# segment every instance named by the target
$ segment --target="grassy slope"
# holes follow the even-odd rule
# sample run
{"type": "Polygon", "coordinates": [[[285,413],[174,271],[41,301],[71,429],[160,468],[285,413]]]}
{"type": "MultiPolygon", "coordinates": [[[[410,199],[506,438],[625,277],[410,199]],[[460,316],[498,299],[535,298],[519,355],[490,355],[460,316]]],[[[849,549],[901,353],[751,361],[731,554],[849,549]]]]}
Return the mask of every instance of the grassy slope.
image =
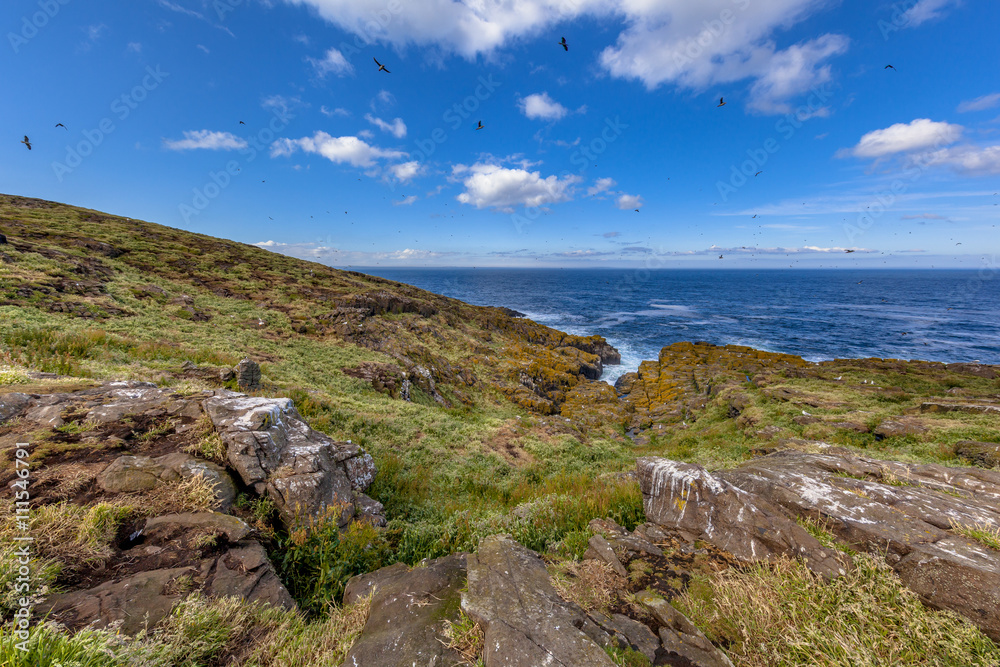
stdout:
{"type": "MultiPolygon", "coordinates": [[[[408,561],[474,547],[479,536],[507,531],[532,548],[579,556],[586,544],[588,519],[611,514],[628,526],[642,519],[639,490],[616,473],[631,469],[636,455],[659,454],[718,467],[735,464],[767,442],[755,432],[768,424],[782,427],[784,436],[826,439],[880,457],[959,464],[951,444],[962,438],[1000,441],[996,419],[954,413],[925,416],[928,432],[886,440],[823,424],[796,424],[803,406],[771,398],[767,391],[784,387],[828,398],[831,407],[807,409],[829,420],[844,418],[874,425],[954,386],[978,396],[1000,393],[997,382],[935,371],[903,373],[844,362],[802,376],[777,372],[758,379],[762,388],[744,387],[741,420],[729,415],[730,390],[711,397],[693,426],[651,431],[646,445],[632,445],[615,419],[578,419],[582,406],[575,406],[572,420],[533,413],[508,398],[521,370],[550,364],[535,377],[564,373],[552,351],[567,342],[558,332],[406,286],[286,257],[244,245],[57,204],[0,195],[0,230],[11,242],[0,247],[0,391],[64,391],[93,379],[141,378],[184,391],[217,384],[179,370],[187,359],[205,367],[228,367],[247,354],[263,363],[264,395],[291,395],[311,424],[337,438],[359,442],[375,455],[380,470],[371,494],[385,503],[391,524],[376,546],[367,532],[344,536],[317,530],[296,548],[292,536],[278,537],[291,562],[279,563],[295,592],[315,610],[336,594],[342,581],[316,588],[314,553],[343,559],[359,570],[395,560],[408,561]],[[415,387],[412,403],[393,398],[342,371],[365,363],[405,369],[432,367],[445,406],[415,387]],[[410,312],[388,312],[358,320],[348,312],[356,296],[387,291],[410,312]],[[41,382],[26,378],[24,367],[76,376],[82,380],[41,382]],[[861,380],[905,389],[904,395],[880,395],[859,387],[861,380]],[[527,520],[512,519],[511,508],[528,504],[527,520]]],[[[223,644],[234,642],[258,620],[229,628],[231,616],[248,612],[192,604],[158,640],[167,654],[183,634],[224,626],[223,644]]],[[[273,640],[286,643],[355,612],[346,609],[309,630],[294,618],[266,621],[288,627],[273,640]]],[[[822,616],[826,595],[819,587],[802,608],[822,616]]],[[[725,580],[705,584],[708,600],[726,592],[725,580]]],[[[782,641],[760,635],[758,643],[780,654],[782,641]]],[[[754,586],[745,587],[745,604],[754,607],[754,586]]],[[[334,665],[341,646],[322,658],[334,665]]],[[[10,639],[0,634],[0,661],[10,639]]],[[[224,645],[214,655],[232,655],[224,645]]]]}

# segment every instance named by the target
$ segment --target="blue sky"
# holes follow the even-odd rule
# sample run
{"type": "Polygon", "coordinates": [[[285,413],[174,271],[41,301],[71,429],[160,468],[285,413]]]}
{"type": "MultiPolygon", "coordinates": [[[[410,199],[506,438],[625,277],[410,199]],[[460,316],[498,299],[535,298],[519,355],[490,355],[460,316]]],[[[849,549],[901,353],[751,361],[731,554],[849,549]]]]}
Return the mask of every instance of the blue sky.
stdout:
{"type": "Polygon", "coordinates": [[[0,143],[0,191],[60,201],[244,242],[337,266],[954,267],[997,267],[1000,248],[1000,39],[1000,3],[982,0],[547,0],[58,0],[9,0],[3,4],[0,73],[8,91],[0,103],[5,140],[0,143]],[[33,150],[17,142],[27,133],[33,150]]]}

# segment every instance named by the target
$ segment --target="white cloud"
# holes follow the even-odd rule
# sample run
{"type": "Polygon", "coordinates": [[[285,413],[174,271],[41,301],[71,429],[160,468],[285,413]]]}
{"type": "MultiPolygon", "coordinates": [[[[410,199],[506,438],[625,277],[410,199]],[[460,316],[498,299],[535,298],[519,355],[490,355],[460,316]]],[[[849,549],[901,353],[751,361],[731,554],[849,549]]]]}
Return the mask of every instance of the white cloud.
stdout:
{"type": "Polygon", "coordinates": [[[1000,105],[1000,93],[992,93],[972,100],[964,101],[958,106],[957,111],[961,113],[987,110],[1000,105]]]}
{"type": "MultiPolygon", "coordinates": [[[[624,25],[615,42],[600,54],[600,64],[613,76],[638,80],[651,89],[666,83],[697,90],[747,79],[760,80],[762,92],[774,96],[784,91],[797,95],[830,75],[822,61],[846,50],[847,38],[840,35],[827,35],[780,50],[773,41],[775,35],[829,7],[830,0],[601,0],[519,0],[515,2],[482,2],[478,0],[427,0],[399,4],[387,21],[371,19],[385,13],[384,0],[285,0],[289,3],[314,7],[324,19],[367,40],[397,46],[435,46],[471,60],[494,51],[520,38],[544,36],[548,40],[552,28],[584,16],[606,20],[607,25],[624,25]]],[[[761,108],[778,108],[785,100],[773,98],[761,108]]]]}
{"type": "Polygon", "coordinates": [[[615,179],[609,178],[601,178],[596,180],[593,186],[587,189],[587,196],[594,196],[608,190],[616,185],[615,179]]]}
{"type": "Polygon", "coordinates": [[[409,195],[398,201],[394,201],[393,204],[395,206],[412,205],[418,199],[416,195],[409,195]]]}
{"type": "Polygon", "coordinates": [[[126,47],[126,51],[138,54],[142,52],[142,44],[139,42],[129,42],[126,47]]]}
{"type": "Polygon", "coordinates": [[[557,120],[561,119],[568,113],[568,109],[551,98],[547,92],[543,92],[529,95],[519,101],[519,105],[523,113],[530,119],[557,120]]]}
{"type": "Polygon", "coordinates": [[[902,152],[921,150],[953,143],[959,139],[963,130],[962,126],[941,122],[935,122],[928,119],[917,119],[908,124],[898,123],[884,129],[875,130],[864,135],[856,146],[848,151],[841,151],[839,155],[851,154],[857,157],[868,158],[878,158],[902,152]]]}
{"type": "Polygon", "coordinates": [[[925,22],[943,16],[943,10],[949,6],[958,4],[958,0],[919,0],[916,4],[904,13],[901,20],[902,24],[912,27],[916,27],[925,22]]]}
{"type": "Polygon", "coordinates": [[[320,112],[328,117],[339,116],[347,117],[351,115],[349,111],[343,108],[328,109],[325,105],[320,107],[320,112]]]}
{"type": "Polygon", "coordinates": [[[247,147],[247,141],[228,132],[216,132],[208,130],[184,131],[184,140],[164,140],[165,149],[178,151],[199,149],[218,150],[239,150],[247,147]]]}
{"type": "Polygon", "coordinates": [[[316,243],[288,243],[269,240],[252,244],[258,247],[286,255],[337,266],[355,265],[360,266],[371,266],[384,262],[398,263],[402,264],[430,262],[451,257],[459,253],[445,252],[409,248],[377,252],[370,252],[347,250],[316,243]]]}
{"type": "Polygon", "coordinates": [[[949,166],[961,172],[972,175],[1000,175],[1000,145],[983,147],[971,146],[957,146],[934,151],[921,156],[921,163],[929,165],[941,164],[949,166]]]}
{"type": "Polygon", "coordinates": [[[622,193],[616,201],[616,206],[622,210],[629,210],[640,209],[643,205],[642,197],[638,195],[631,195],[622,193]]]}
{"type": "Polygon", "coordinates": [[[308,153],[318,154],[335,163],[346,163],[356,167],[372,167],[378,159],[398,159],[406,156],[403,152],[383,149],[373,146],[354,136],[334,137],[323,131],[318,131],[311,137],[305,137],[298,139],[279,139],[271,145],[271,157],[288,156],[299,150],[308,153]]]}
{"type": "Polygon", "coordinates": [[[390,171],[396,179],[403,182],[407,182],[423,172],[422,165],[417,161],[409,161],[403,163],[397,164],[390,167],[390,171]]]}
{"type": "Polygon", "coordinates": [[[292,109],[309,106],[303,102],[298,96],[289,98],[279,94],[275,94],[262,99],[261,104],[262,108],[267,110],[284,112],[292,109]]]}
{"type": "Polygon", "coordinates": [[[542,178],[539,171],[530,172],[525,169],[513,169],[487,163],[477,163],[471,166],[457,165],[453,166],[453,176],[462,179],[466,191],[456,196],[459,202],[473,205],[480,209],[489,207],[511,212],[516,206],[537,207],[569,200],[572,194],[572,186],[581,180],[578,176],[571,175],[561,179],[554,175],[542,178]]]}
{"type": "Polygon", "coordinates": [[[332,73],[339,77],[341,77],[354,74],[354,68],[351,64],[337,48],[330,48],[326,53],[323,59],[315,59],[310,57],[305,59],[312,64],[315,69],[318,76],[322,78],[332,73]]]}
{"type": "MultiPolygon", "coordinates": [[[[846,53],[848,46],[848,39],[842,36],[828,34],[812,41],[790,47],[786,50],[773,54],[767,68],[752,86],[750,93],[751,98],[748,107],[766,113],[788,113],[792,110],[786,100],[807,91],[811,88],[828,82],[831,78],[831,66],[818,64],[834,55],[846,53]]],[[[825,116],[830,112],[826,109],[822,108],[810,116],[825,116]]],[[[799,118],[802,122],[808,118],[799,118]]]]}
{"type": "Polygon", "coordinates": [[[404,138],[408,132],[405,124],[400,117],[395,118],[391,124],[370,114],[366,114],[365,119],[370,123],[374,125],[383,131],[390,133],[397,138],[404,138]]]}
{"type": "Polygon", "coordinates": [[[201,50],[206,54],[210,54],[211,52],[207,47],[201,44],[197,44],[196,47],[197,48],[201,50]]]}

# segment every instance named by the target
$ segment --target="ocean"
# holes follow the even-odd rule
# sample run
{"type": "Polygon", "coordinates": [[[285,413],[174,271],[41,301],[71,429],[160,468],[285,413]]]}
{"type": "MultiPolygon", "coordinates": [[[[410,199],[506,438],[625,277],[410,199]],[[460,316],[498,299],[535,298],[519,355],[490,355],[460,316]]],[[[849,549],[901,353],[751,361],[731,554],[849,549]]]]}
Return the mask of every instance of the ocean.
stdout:
{"type": "Polygon", "coordinates": [[[719,345],[734,344],[799,355],[812,361],[840,358],[872,357],[1000,364],[1000,269],[970,270],[672,270],[614,269],[411,269],[371,267],[359,270],[475,304],[513,308],[540,323],[574,334],[603,336],[622,353],[622,365],[607,367],[602,379],[612,383],[623,373],[636,370],[641,360],[656,359],[661,348],[677,341],[705,341],[719,345]]]}

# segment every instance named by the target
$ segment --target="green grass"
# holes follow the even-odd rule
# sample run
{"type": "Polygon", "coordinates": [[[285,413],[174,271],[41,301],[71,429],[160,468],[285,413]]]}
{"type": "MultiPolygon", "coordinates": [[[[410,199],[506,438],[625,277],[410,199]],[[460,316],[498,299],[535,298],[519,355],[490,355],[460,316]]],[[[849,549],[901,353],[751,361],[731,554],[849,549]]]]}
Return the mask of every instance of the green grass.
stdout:
{"type": "Polygon", "coordinates": [[[804,564],[788,561],[750,566],[741,570],[730,570],[690,588],[676,601],[678,606],[714,643],[727,647],[727,652],[737,667],[784,667],[812,665],[852,667],[856,665],[892,665],[989,666],[1000,664],[1000,648],[978,629],[951,612],[935,611],[924,606],[917,595],[905,587],[888,565],[873,556],[857,554],[854,568],[846,576],[827,582],[811,573],[804,564]]]}
{"type": "Polygon", "coordinates": [[[1000,551],[1000,526],[996,526],[985,522],[976,524],[963,524],[952,521],[951,526],[953,531],[963,536],[973,539],[990,548],[1000,551]]]}

